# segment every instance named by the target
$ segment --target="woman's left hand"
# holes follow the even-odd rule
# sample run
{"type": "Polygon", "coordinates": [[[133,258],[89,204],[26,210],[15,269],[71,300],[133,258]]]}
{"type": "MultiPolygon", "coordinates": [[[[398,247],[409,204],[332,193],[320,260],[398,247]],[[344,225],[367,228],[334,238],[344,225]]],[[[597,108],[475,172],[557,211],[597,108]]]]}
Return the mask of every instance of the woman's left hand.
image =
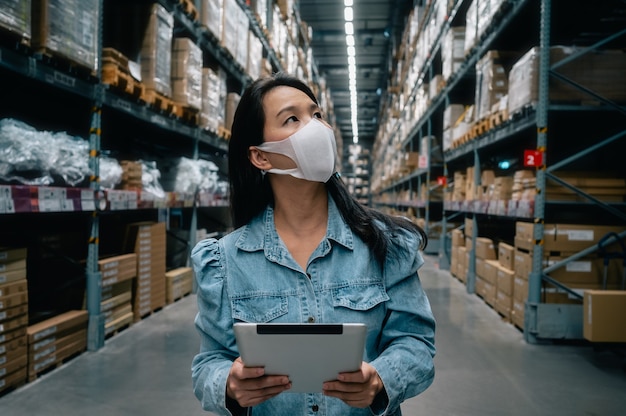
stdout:
{"type": "Polygon", "coordinates": [[[340,373],[337,380],[325,382],[323,386],[323,393],[328,396],[339,398],[351,407],[365,408],[371,405],[376,396],[383,388],[383,384],[378,374],[374,368],[366,362],[362,362],[360,370],[355,372],[344,373],[340,373]]]}

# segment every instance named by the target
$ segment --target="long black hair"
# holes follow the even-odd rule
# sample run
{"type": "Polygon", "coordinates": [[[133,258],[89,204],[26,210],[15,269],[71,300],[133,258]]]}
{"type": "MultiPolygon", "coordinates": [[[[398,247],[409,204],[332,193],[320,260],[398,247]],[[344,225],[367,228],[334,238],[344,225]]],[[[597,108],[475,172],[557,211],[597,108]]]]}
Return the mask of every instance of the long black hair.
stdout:
{"type": "MultiPolygon", "coordinates": [[[[273,193],[268,180],[248,159],[248,150],[250,146],[260,145],[263,141],[265,114],[263,110],[263,97],[271,90],[280,86],[286,86],[298,89],[307,95],[314,103],[318,104],[316,97],[310,88],[298,78],[280,72],[273,75],[257,79],[246,88],[240,100],[234,116],[228,153],[231,209],[233,224],[237,228],[246,224],[273,202],[273,193]]],[[[346,186],[338,175],[333,175],[326,183],[326,188],[336,204],[342,216],[353,232],[359,236],[370,248],[380,264],[383,265],[394,230],[403,229],[419,234],[422,242],[420,249],[426,247],[427,237],[423,230],[415,224],[404,218],[387,215],[362,205],[350,194],[346,186]]]]}

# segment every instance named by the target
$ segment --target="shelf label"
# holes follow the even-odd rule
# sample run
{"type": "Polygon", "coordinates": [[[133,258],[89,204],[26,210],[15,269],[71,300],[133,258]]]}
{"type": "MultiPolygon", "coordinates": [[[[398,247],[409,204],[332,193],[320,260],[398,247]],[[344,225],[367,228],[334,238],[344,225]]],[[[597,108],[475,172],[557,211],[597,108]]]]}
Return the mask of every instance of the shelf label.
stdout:
{"type": "Polygon", "coordinates": [[[537,167],[542,165],[543,161],[542,152],[538,150],[524,150],[524,161],[523,163],[524,167],[537,167]]]}

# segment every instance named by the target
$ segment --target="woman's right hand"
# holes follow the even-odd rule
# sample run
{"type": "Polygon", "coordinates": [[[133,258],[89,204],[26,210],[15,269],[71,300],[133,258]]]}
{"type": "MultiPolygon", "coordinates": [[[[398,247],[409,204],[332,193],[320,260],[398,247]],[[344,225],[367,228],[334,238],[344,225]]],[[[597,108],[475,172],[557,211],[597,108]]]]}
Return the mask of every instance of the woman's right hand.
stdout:
{"type": "Polygon", "coordinates": [[[245,367],[240,357],[234,361],[229,373],[226,385],[226,392],[227,396],[236,401],[243,407],[251,407],[259,404],[273,397],[290,388],[291,384],[288,377],[283,375],[279,375],[265,376],[263,367],[245,367]]]}

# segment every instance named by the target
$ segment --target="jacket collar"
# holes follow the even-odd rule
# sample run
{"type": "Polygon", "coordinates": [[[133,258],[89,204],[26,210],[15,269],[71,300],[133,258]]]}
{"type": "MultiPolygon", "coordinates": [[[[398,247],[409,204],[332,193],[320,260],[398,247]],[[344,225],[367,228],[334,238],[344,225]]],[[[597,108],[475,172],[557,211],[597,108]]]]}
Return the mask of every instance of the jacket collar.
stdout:
{"type": "MultiPolygon", "coordinates": [[[[244,226],[240,235],[235,244],[237,248],[246,251],[271,250],[281,246],[279,237],[274,226],[274,211],[272,206],[268,205],[265,210],[244,226]]],[[[344,246],[349,249],[353,249],[353,235],[352,231],[344,220],[332,197],[328,196],[328,220],[326,238],[344,246]]]]}

